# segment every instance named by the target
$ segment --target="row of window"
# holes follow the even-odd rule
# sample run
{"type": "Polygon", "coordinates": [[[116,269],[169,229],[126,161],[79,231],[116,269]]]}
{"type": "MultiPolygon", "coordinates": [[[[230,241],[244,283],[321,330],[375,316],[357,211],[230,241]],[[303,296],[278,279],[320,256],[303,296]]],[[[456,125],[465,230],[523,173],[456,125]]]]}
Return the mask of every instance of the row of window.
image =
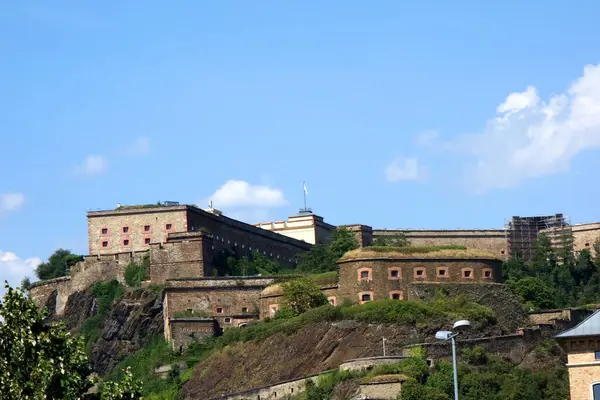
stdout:
{"type": "MultiPolygon", "coordinates": [[[[216,311],[217,314],[222,314],[224,311],[223,307],[217,307],[215,311],[216,311]]],[[[242,307],[241,309],[241,313],[246,314],[244,313],[248,313],[248,308],[246,307],[242,307]]]]}
{"type": "MultiPolygon", "coordinates": [[[[123,226],[121,230],[121,233],[125,234],[130,233],[130,229],[129,226],[123,226]]],[[[102,228],[101,229],[101,235],[108,235],[109,233],[109,228],[105,227],[104,227],[102,228]]],[[[144,225],[143,227],[143,231],[146,232],[151,232],[151,225],[144,225]]],[[[171,223],[167,223],[166,225],[165,223],[165,230],[169,231],[172,230],[173,226],[171,223]]]]}
{"type": "MultiPolygon", "coordinates": [[[[365,292],[360,292],[358,295],[359,301],[361,304],[367,302],[374,300],[374,293],[371,291],[367,291],[365,292]]],[[[388,297],[389,299],[398,300],[404,300],[403,292],[399,290],[393,290],[388,293],[388,297]]]]}
{"type": "MultiPolygon", "coordinates": [[[[223,237],[219,237],[217,234],[215,237],[216,242],[217,241],[221,241],[221,243],[225,244],[225,240],[229,246],[233,244],[234,247],[238,247],[238,242],[236,241],[232,242],[232,241],[223,237]]],[[[275,255],[271,252],[267,253],[267,251],[263,249],[262,253],[263,255],[271,257],[276,257],[274,258],[278,259],[282,258],[279,254],[275,254],[275,255]]],[[[246,245],[242,242],[239,246],[243,249],[245,249],[246,245]]],[[[253,251],[253,250],[252,246],[248,246],[248,251],[253,251]]],[[[254,251],[260,253],[260,249],[256,248],[255,247],[254,251]]],[[[289,256],[288,261],[288,262],[292,262],[294,260],[290,257],[289,256]]],[[[215,247],[213,244],[212,248],[214,251],[215,247]]],[[[286,257],[283,257],[284,261],[286,257]]]]}
{"type": "MultiPolygon", "coordinates": [[[[358,281],[373,281],[372,268],[363,268],[358,270],[358,281]]],[[[388,280],[401,280],[402,274],[400,267],[392,267],[388,269],[388,280]]],[[[427,271],[425,267],[415,267],[413,270],[413,277],[418,280],[427,278],[427,271]]],[[[464,279],[474,279],[474,269],[470,267],[461,268],[461,277],[464,279]]],[[[449,278],[449,267],[437,267],[436,272],[437,278],[449,278]]],[[[485,268],[481,270],[483,278],[488,279],[493,279],[493,270],[490,268],[485,268]]]]}
{"type": "MultiPolygon", "coordinates": [[[[129,239],[123,239],[122,241],[122,245],[124,246],[128,246],[131,244],[131,240],[129,239]]],[[[105,240],[101,241],[101,247],[106,248],[110,247],[109,246],[109,241],[105,240]]],[[[151,243],[151,238],[143,238],[143,244],[148,245],[151,243]]]]}

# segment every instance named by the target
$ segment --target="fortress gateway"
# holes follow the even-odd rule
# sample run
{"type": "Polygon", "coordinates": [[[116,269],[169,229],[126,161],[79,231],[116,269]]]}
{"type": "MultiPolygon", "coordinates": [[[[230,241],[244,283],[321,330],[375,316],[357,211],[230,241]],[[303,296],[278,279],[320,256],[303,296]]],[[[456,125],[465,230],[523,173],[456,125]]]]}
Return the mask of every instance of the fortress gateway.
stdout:
{"type": "MultiPolygon", "coordinates": [[[[223,329],[244,326],[248,323],[273,315],[280,307],[282,292],[278,284],[291,276],[218,277],[215,265],[220,251],[227,250],[240,257],[257,252],[280,263],[284,267],[294,267],[299,255],[311,249],[314,244],[327,243],[335,227],[306,209],[286,220],[251,225],[229,218],[216,209],[201,209],[195,206],[170,202],[159,205],[117,207],[113,210],[88,212],[89,256],[72,268],[69,276],[33,284],[30,289],[31,297],[40,307],[48,306],[51,312],[61,316],[70,294],[85,290],[96,281],[116,279],[123,282],[125,268],[129,263],[146,261],[149,266],[149,278],[143,285],[164,284],[163,299],[164,332],[175,348],[184,348],[194,338],[217,334],[223,329]]],[[[375,230],[366,225],[344,225],[355,234],[360,248],[347,254],[338,261],[339,271],[337,280],[324,283],[321,288],[333,305],[347,298],[355,303],[387,298],[399,300],[419,298],[418,286],[443,283],[491,285],[501,283],[501,261],[514,251],[529,259],[538,234],[545,231],[556,244],[572,246],[576,250],[592,246],[600,234],[600,223],[570,226],[560,214],[547,217],[514,218],[504,229],[480,230],[375,230]],[[378,237],[395,236],[404,234],[412,245],[464,245],[468,250],[444,250],[415,254],[370,252],[369,248],[378,237]]]]}

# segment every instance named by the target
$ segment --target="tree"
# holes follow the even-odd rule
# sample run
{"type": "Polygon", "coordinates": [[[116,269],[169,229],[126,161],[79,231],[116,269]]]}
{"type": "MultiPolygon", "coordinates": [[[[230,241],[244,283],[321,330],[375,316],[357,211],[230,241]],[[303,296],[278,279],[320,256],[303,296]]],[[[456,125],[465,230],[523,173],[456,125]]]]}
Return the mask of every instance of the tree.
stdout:
{"type": "Polygon", "coordinates": [[[548,284],[538,277],[529,276],[521,279],[509,279],[506,283],[511,290],[516,294],[527,307],[537,309],[547,309],[556,307],[556,293],[548,284]]]}
{"type": "Polygon", "coordinates": [[[58,249],[49,257],[48,262],[38,265],[36,269],[36,276],[41,280],[51,279],[68,275],[71,267],[81,261],[83,261],[83,256],[74,254],[72,254],[70,250],[58,249]]]}
{"type": "Polygon", "coordinates": [[[327,297],[323,294],[318,286],[310,279],[306,277],[301,277],[282,284],[283,294],[283,306],[291,311],[294,315],[298,315],[307,311],[308,309],[317,307],[328,304],[327,297]]]}
{"type": "Polygon", "coordinates": [[[303,254],[300,258],[298,269],[303,272],[320,272],[335,271],[337,267],[336,261],[348,251],[358,248],[358,244],[355,234],[345,228],[338,228],[333,232],[330,244],[318,244],[312,247],[311,250],[303,254]]]}
{"type": "Polygon", "coordinates": [[[0,305],[0,317],[4,320],[0,325],[0,386],[2,390],[2,397],[18,400],[40,400],[45,399],[66,400],[87,399],[92,400],[141,399],[139,384],[134,381],[128,370],[122,383],[106,383],[98,394],[87,394],[88,390],[94,385],[95,381],[91,376],[92,370],[84,350],[82,338],[71,336],[63,323],[46,323],[47,310],[39,311],[36,305],[19,290],[13,289],[5,282],[6,293],[0,305]]]}
{"type": "Polygon", "coordinates": [[[26,278],[23,278],[20,285],[20,289],[24,292],[28,292],[30,285],[31,287],[31,282],[29,277],[24,277],[26,278]]]}

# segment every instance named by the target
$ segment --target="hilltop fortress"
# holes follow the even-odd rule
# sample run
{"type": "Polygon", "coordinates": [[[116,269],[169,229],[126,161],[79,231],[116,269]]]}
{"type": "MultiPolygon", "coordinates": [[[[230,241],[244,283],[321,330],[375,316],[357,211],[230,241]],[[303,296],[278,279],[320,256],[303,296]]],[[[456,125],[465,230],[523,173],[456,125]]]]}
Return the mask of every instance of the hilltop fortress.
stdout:
{"type": "MultiPolygon", "coordinates": [[[[240,257],[257,252],[289,268],[295,267],[299,255],[311,249],[313,245],[327,243],[336,227],[325,222],[323,218],[305,209],[284,221],[269,222],[252,225],[230,218],[213,208],[204,210],[194,206],[168,202],[160,205],[134,206],[120,206],[113,210],[95,211],[87,213],[88,225],[89,255],[71,269],[70,276],[34,283],[30,289],[31,297],[39,307],[48,306],[56,315],[61,315],[71,294],[84,290],[97,281],[116,279],[123,283],[125,269],[129,263],[146,259],[149,266],[147,285],[154,284],[164,285],[163,299],[164,336],[177,348],[183,349],[195,338],[218,334],[224,329],[244,326],[250,322],[272,316],[279,310],[283,294],[279,284],[293,276],[256,276],[218,277],[214,265],[220,251],[227,250],[240,257]]],[[[600,223],[570,225],[561,214],[543,217],[515,217],[502,229],[470,230],[404,230],[374,229],[367,225],[343,225],[347,229],[354,232],[360,247],[338,260],[338,280],[323,283],[320,288],[334,306],[345,299],[361,303],[384,298],[399,300],[420,298],[420,292],[415,285],[446,283],[489,286],[501,283],[501,262],[511,254],[518,253],[527,259],[531,257],[539,233],[546,233],[555,245],[570,246],[575,250],[592,247],[595,240],[600,237],[600,223]],[[455,245],[464,246],[467,250],[440,250],[423,253],[399,252],[376,252],[368,248],[380,238],[394,238],[402,235],[414,246],[434,246],[455,245]]]]}

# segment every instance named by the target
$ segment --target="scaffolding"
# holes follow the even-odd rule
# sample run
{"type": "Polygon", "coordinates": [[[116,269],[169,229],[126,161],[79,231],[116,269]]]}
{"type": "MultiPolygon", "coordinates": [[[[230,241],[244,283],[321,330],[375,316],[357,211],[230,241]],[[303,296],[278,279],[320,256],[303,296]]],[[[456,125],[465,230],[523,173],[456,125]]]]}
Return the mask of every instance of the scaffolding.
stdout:
{"type": "Polygon", "coordinates": [[[557,214],[550,216],[543,216],[525,217],[513,216],[511,220],[505,223],[505,232],[508,252],[509,256],[521,257],[523,260],[528,261],[532,259],[534,255],[537,241],[540,234],[545,234],[550,240],[554,249],[572,252],[573,244],[572,231],[570,221],[561,214],[557,214]]]}

